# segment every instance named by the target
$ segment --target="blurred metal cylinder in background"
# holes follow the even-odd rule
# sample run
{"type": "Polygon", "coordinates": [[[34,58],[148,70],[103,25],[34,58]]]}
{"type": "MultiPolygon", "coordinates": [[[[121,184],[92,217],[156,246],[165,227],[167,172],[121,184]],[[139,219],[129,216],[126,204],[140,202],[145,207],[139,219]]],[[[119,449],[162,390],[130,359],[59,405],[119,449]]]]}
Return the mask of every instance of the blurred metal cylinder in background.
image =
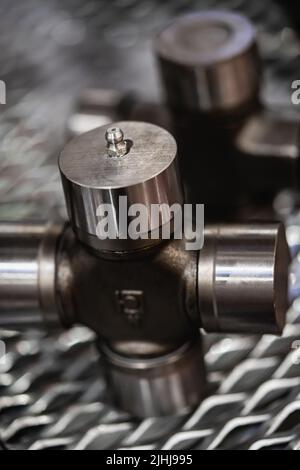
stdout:
{"type": "Polygon", "coordinates": [[[58,324],[58,317],[56,312],[55,297],[56,246],[62,229],[61,223],[50,223],[34,222],[2,222],[0,226],[0,328],[14,328],[19,329],[46,325],[52,327],[58,324]]]}
{"type": "Polygon", "coordinates": [[[195,203],[202,202],[206,204],[206,220],[217,222],[233,219],[237,209],[247,203],[247,197],[238,173],[236,158],[236,150],[233,144],[233,137],[250,113],[259,108],[260,69],[254,29],[248,19],[236,13],[216,10],[197,12],[181,16],[176,19],[157,36],[154,46],[159,65],[167,105],[171,115],[172,124],[178,147],[180,170],[184,182],[185,201],[195,203]]]}
{"type": "Polygon", "coordinates": [[[76,107],[73,112],[68,121],[67,130],[67,137],[72,137],[113,122],[122,119],[127,119],[132,108],[136,102],[136,98],[130,93],[122,93],[116,90],[99,88],[90,88],[83,91],[79,97],[76,107]]]}
{"type": "Polygon", "coordinates": [[[191,111],[206,112],[230,111],[246,105],[255,99],[259,88],[259,75],[258,57],[254,30],[250,22],[244,17],[235,13],[222,11],[205,11],[184,15],[176,20],[159,34],[155,42],[155,50],[158,57],[168,103],[173,107],[191,111]]]}

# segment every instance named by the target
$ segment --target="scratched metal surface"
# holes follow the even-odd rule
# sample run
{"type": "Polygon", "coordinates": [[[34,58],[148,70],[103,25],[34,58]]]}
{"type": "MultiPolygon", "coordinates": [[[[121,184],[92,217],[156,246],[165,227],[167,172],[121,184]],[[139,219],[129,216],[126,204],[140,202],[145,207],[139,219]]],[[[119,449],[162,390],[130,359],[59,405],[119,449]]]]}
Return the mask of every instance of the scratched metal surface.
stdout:
{"type": "MultiPolygon", "coordinates": [[[[289,314],[289,323],[281,339],[270,336],[257,337],[223,336],[211,335],[206,337],[206,357],[211,393],[191,416],[150,419],[139,422],[107,404],[107,394],[93,344],[93,334],[80,327],[53,337],[32,331],[27,334],[0,332],[0,339],[5,341],[7,349],[5,359],[0,366],[0,447],[35,449],[114,449],[125,448],[168,449],[216,449],[220,448],[269,449],[300,449],[300,366],[294,341],[300,340],[300,267],[300,216],[295,208],[295,198],[286,195],[276,202],[287,224],[287,233],[294,255],[291,290],[295,300],[289,314]]],[[[79,90],[89,85],[127,90],[134,88],[146,97],[159,99],[159,88],[151,47],[151,37],[170,17],[188,10],[220,6],[244,13],[257,25],[259,42],[265,65],[264,100],[273,106],[286,107],[293,115],[299,111],[290,107],[290,82],[300,77],[299,41],[280,8],[271,1],[226,0],[221,2],[215,0],[195,1],[184,0],[163,2],[151,0],[82,1],[74,0],[29,0],[23,2],[0,0],[0,45],[1,79],[7,83],[7,105],[0,108],[0,218],[50,217],[57,210],[63,212],[63,198],[56,163],[57,151],[64,139],[66,123],[79,90]]]]}

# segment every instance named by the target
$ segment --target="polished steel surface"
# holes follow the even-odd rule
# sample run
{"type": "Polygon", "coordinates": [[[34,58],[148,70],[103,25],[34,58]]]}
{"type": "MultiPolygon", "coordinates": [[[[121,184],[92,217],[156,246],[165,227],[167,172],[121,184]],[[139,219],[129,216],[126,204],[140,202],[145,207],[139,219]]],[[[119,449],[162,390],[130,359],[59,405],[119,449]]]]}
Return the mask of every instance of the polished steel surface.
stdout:
{"type": "Polygon", "coordinates": [[[203,327],[207,331],[258,333],[262,331],[275,334],[280,334],[285,324],[286,313],[288,306],[287,298],[289,265],[290,261],[289,249],[286,241],[285,230],[283,224],[254,224],[228,225],[207,227],[205,231],[205,244],[199,255],[198,274],[198,289],[199,309],[203,327]]]}
{"type": "Polygon", "coordinates": [[[99,348],[105,368],[109,386],[111,387],[114,402],[119,408],[127,411],[140,418],[160,416],[167,416],[185,414],[190,410],[205,396],[205,376],[203,360],[203,354],[200,336],[197,339],[180,347],[166,355],[150,358],[128,358],[113,351],[106,345],[100,344],[99,348]]]}
{"type": "Polygon", "coordinates": [[[69,215],[74,230],[82,241],[100,250],[115,251],[127,251],[149,245],[149,239],[135,241],[122,238],[120,231],[120,223],[119,210],[125,210],[128,214],[129,207],[135,204],[143,204],[149,213],[148,222],[149,232],[153,232],[172,220],[173,215],[162,212],[160,221],[151,216],[151,205],[156,204],[166,204],[170,207],[175,203],[182,203],[181,185],[177,175],[176,159],[177,149],[175,140],[168,132],[161,128],[147,123],[123,121],[101,127],[77,137],[67,144],[60,156],[59,163],[69,215]],[[100,214],[96,213],[100,205],[109,204],[112,208],[117,239],[113,240],[100,240],[97,233],[97,226],[100,214]],[[126,143],[126,151],[120,153],[118,158],[113,156],[112,148],[107,139],[108,133],[120,127],[126,143]],[[128,197],[124,208],[120,209],[122,202],[120,196],[128,197]]]}
{"type": "Polygon", "coordinates": [[[158,57],[168,103],[175,108],[206,112],[226,111],[246,105],[257,98],[259,79],[259,70],[255,36],[255,32],[250,22],[245,18],[235,13],[223,11],[205,11],[182,16],[174,21],[159,34],[155,42],[155,51],[158,57]]]}
{"type": "Polygon", "coordinates": [[[65,223],[61,220],[57,220],[52,222],[51,221],[46,224],[44,236],[39,247],[38,260],[38,271],[39,299],[40,309],[42,313],[44,322],[47,328],[51,330],[51,327],[60,328],[61,326],[58,314],[57,297],[57,254],[59,250],[59,242],[64,230],[65,223]]]}
{"type": "Polygon", "coordinates": [[[2,253],[1,260],[1,312],[22,310],[27,308],[33,312],[39,308],[38,297],[38,252],[39,246],[44,230],[44,225],[38,224],[34,224],[29,227],[21,223],[17,224],[8,223],[4,225],[1,234],[1,249],[2,253]],[[18,302],[21,297],[21,303],[18,302]]]}
{"type": "Polygon", "coordinates": [[[58,239],[62,231],[62,223],[24,222],[2,222],[0,230],[0,325],[3,329],[7,327],[21,328],[43,326],[51,327],[59,325],[59,320],[57,315],[55,287],[56,253],[56,247],[58,239]]]}

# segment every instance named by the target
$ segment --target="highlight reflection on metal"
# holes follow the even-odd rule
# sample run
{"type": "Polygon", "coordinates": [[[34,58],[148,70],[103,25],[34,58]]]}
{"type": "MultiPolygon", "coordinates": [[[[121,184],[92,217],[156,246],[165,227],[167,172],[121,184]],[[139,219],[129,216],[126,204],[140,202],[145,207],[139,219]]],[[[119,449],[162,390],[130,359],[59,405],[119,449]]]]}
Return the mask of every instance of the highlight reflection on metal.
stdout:
{"type": "Polygon", "coordinates": [[[199,309],[202,314],[203,328],[208,332],[218,331],[223,332],[252,333],[266,332],[280,334],[285,324],[287,306],[287,284],[284,280],[290,258],[285,240],[285,233],[283,225],[278,229],[271,224],[263,225],[253,223],[248,227],[241,225],[207,226],[205,232],[205,244],[199,255],[198,272],[198,295],[199,309]],[[274,319],[274,309],[270,306],[275,306],[276,313],[274,319]],[[213,257],[215,263],[210,263],[213,257]],[[241,288],[243,292],[241,297],[241,288]]]}
{"type": "MultiPolygon", "coordinates": [[[[283,337],[227,337],[215,335],[206,337],[206,356],[211,394],[191,416],[151,419],[137,423],[128,416],[106,405],[104,383],[98,373],[97,355],[92,346],[93,336],[84,329],[76,329],[58,336],[42,337],[36,333],[0,333],[7,346],[5,366],[1,366],[0,383],[0,435],[5,431],[7,446],[36,449],[51,448],[176,448],[273,448],[300,449],[299,408],[300,387],[299,382],[300,366],[295,363],[291,344],[300,337],[300,303],[296,298],[290,313],[290,324],[286,327],[283,337]],[[31,405],[39,401],[39,411],[31,405]],[[222,391],[219,386],[226,376],[222,391]],[[98,402],[100,388],[103,398],[98,402]],[[51,388],[45,393],[45,386],[51,388]]],[[[157,29],[165,25],[166,17],[177,12],[176,2],[156,3],[133,0],[129,2],[113,1],[103,16],[103,2],[92,1],[85,5],[78,1],[72,2],[72,14],[67,0],[56,4],[29,0],[20,8],[14,8],[11,2],[4,0],[1,25],[2,77],[8,84],[8,104],[0,120],[1,148],[1,219],[9,217],[49,216],[55,207],[60,209],[63,199],[54,155],[61,139],[61,130],[67,119],[68,110],[78,90],[90,85],[90,76],[99,76],[99,85],[120,87],[134,79],[140,89],[152,90],[154,83],[148,60],[150,55],[146,40],[157,29]],[[87,69],[78,66],[78,57],[88,46],[90,63],[87,69]],[[119,73],[120,59],[119,46],[127,59],[122,62],[123,74],[119,73]],[[100,72],[103,65],[109,70],[105,77],[100,72]],[[11,40],[12,22],[18,25],[11,40]],[[104,41],[94,40],[103,31],[104,41]],[[47,73],[41,73],[46,62],[47,73]],[[112,62],[107,66],[108,56],[112,62]]],[[[261,2],[236,1],[236,10],[246,14],[260,25],[259,42],[267,67],[267,80],[264,90],[264,100],[283,106],[289,106],[289,96],[286,84],[294,75],[299,76],[298,42],[293,31],[277,5],[268,0],[261,2]]],[[[299,250],[300,215],[296,213],[287,220],[289,238],[295,255],[299,250]]],[[[294,296],[299,297],[299,260],[296,256],[294,264],[294,296]]],[[[218,1],[184,2],[184,6],[203,8],[218,6],[218,1]]],[[[226,0],[219,6],[231,8],[234,2],[226,0]]]]}
{"type": "Polygon", "coordinates": [[[146,231],[151,233],[157,231],[161,225],[172,223],[173,214],[162,214],[160,219],[154,221],[150,214],[151,204],[167,204],[170,208],[174,203],[182,204],[183,200],[176,164],[177,148],[174,138],[166,131],[158,126],[141,122],[124,122],[114,123],[114,129],[121,128],[125,135],[125,141],[120,137],[121,144],[127,141],[128,150],[115,157],[112,156],[112,148],[108,146],[108,135],[112,132],[109,124],[80,135],[68,143],[60,154],[59,164],[69,216],[73,229],[80,240],[92,247],[99,250],[114,251],[128,251],[144,248],[156,242],[147,237],[143,240],[133,242],[124,236],[117,240],[102,240],[97,233],[97,225],[99,223],[98,208],[109,203],[112,207],[114,229],[119,235],[120,219],[120,213],[127,213],[128,207],[133,204],[142,204],[147,209],[149,216],[146,231]],[[122,201],[121,196],[126,196],[125,206],[121,207],[122,201]]]}

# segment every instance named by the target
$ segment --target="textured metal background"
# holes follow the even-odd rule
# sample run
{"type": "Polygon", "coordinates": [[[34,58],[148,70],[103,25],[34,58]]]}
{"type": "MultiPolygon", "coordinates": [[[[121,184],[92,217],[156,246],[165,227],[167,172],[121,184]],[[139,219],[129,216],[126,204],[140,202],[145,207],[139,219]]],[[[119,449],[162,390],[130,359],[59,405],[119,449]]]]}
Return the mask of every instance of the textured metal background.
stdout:
{"type": "MultiPolygon", "coordinates": [[[[0,108],[0,218],[50,217],[54,210],[64,212],[64,204],[56,161],[58,149],[64,140],[67,119],[79,91],[87,86],[113,87],[124,90],[136,89],[145,97],[159,99],[158,81],[151,49],[151,37],[173,16],[188,10],[220,6],[244,13],[254,22],[258,30],[260,48],[265,64],[264,100],[272,106],[279,106],[296,116],[300,111],[290,106],[290,87],[292,79],[300,79],[300,43],[280,7],[271,0],[248,2],[244,0],[167,1],[151,0],[82,1],[76,0],[29,0],[23,2],[0,0],[0,78],[7,83],[7,105],[0,108]]],[[[191,416],[151,419],[138,422],[108,405],[105,384],[100,372],[92,333],[80,327],[53,337],[34,332],[26,334],[0,332],[0,339],[6,343],[6,354],[0,363],[0,435],[4,443],[11,448],[43,449],[48,448],[97,449],[139,448],[154,449],[279,448],[300,450],[300,364],[297,346],[300,339],[300,300],[296,299],[289,314],[289,323],[282,337],[227,337],[212,335],[206,337],[206,361],[209,373],[210,395],[191,416]]],[[[300,294],[300,215],[293,209],[296,199],[287,195],[276,202],[287,223],[287,232],[294,256],[292,279],[292,292],[295,297],[300,294]]]]}

